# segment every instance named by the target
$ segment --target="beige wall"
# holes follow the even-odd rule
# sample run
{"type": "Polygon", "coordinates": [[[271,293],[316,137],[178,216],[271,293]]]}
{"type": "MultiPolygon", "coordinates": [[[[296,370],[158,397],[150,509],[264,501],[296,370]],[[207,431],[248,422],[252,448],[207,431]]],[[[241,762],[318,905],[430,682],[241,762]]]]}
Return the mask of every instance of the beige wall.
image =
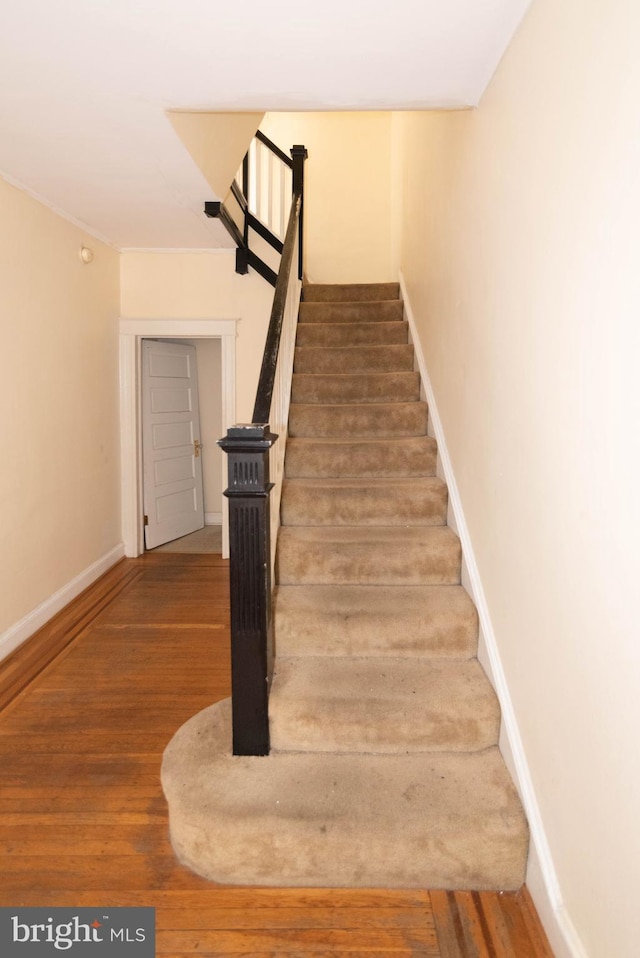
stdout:
{"type": "Polygon", "coordinates": [[[0,472],[0,633],[13,625],[120,543],[118,369],[119,254],[90,237],[20,191],[0,180],[0,288],[3,367],[0,408],[3,468],[0,472]],[[83,266],[78,255],[83,243],[95,251],[94,263],[83,266]]]}
{"type": "Polygon", "coordinates": [[[126,318],[213,319],[239,319],[236,360],[236,417],[238,422],[250,422],[273,297],[273,288],[254,272],[244,276],[234,273],[235,251],[202,253],[126,252],[121,255],[121,313],[126,318]]]}
{"type": "Polygon", "coordinates": [[[310,153],[305,165],[305,265],[308,278],[314,282],[369,282],[397,280],[397,262],[392,239],[391,176],[391,143],[390,134],[392,118],[390,113],[267,113],[261,124],[260,129],[286,152],[293,144],[303,143],[310,153]]]}
{"type": "Polygon", "coordinates": [[[640,513],[637,481],[640,452],[638,358],[640,354],[640,63],[635,42],[640,31],[640,7],[621,0],[536,0],[476,112],[397,116],[404,181],[402,266],[434,389],[526,755],[567,914],[590,958],[636,958],[640,928],[635,892],[639,880],[640,710],[640,634],[636,607],[640,513]]]}

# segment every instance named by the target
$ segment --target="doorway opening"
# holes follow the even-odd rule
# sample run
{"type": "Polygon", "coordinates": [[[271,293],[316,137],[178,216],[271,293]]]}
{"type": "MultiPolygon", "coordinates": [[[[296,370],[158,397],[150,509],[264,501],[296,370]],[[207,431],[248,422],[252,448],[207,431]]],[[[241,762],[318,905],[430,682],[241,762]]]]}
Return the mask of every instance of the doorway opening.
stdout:
{"type": "MultiPolygon", "coordinates": [[[[142,339],[194,341],[212,339],[220,339],[220,382],[221,436],[235,422],[236,320],[120,319],[121,452],[122,472],[122,535],[126,557],[136,557],[144,551],[144,520],[142,466],[141,365],[142,339]]],[[[222,557],[229,558],[227,502],[223,498],[221,515],[209,514],[210,521],[214,522],[219,517],[222,521],[222,557]]],[[[222,488],[226,488],[225,462],[220,462],[222,488]]]]}

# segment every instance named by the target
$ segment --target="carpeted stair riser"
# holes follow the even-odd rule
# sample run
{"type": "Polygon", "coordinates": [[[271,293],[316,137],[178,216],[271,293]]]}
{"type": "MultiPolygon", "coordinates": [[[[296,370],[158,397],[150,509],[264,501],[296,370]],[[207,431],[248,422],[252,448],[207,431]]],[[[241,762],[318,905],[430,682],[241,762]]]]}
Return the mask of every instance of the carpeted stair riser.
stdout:
{"type": "Polygon", "coordinates": [[[230,749],[230,703],[228,699],[197,714],[180,728],[164,753],[161,781],[169,804],[169,825],[173,848],[181,862],[209,880],[220,883],[293,887],[384,887],[460,889],[518,889],[524,880],[528,834],[520,802],[497,748],[473,753],[424,753],[396,755],[273,753],[269,759],[232,756],[230,749]]]}
{"type": "Polygon", "coordinates": [[[470,658],[476,655],[478,631],[477,610],[462,586],[291,586],[279,585],[275,592],[274,617],[278,656],[353,656],[429,658],[470,658]]]}
{"type": "Polygon", "coordinates": [[[299,312],[299,324],[327,324],[386,323],[396,321],[400,323],[403,319],[403,303],[398,300],[385,302],[352,302],[343,303],[301,302],[299,312]]]}
{"type": "Polygon", "coordinates": [[[420,397],[420,387],[419,374],[415,372],[380,372],[382,373],[340,374],[293,374],[291,399],[292,403],[393,403],[418,401],[420,397]]]}
{"type": "Polygon", "coordinates": [[[280,529],[277,556],[277,582],[286,585],[376,585],[447,585],[460,583],[460,544],[456,535],[446,526],[422,527],[303,527],[289,526],[280,529]]]}
{"type": "Polygon", "coordinates": [[[427,435],[428,406],[423,401],[410,403],[374,404],[367,405],[349,404],[327,405],[319,404],[291,404],[289,420],[289,435],[293,437],[330,438],[348,435],[354,438],[389,438],[427,435]]]}
{"type": "Polygon", "coordinates": [[[389,372],[414,371],[414,353],[413,346],[408,344],[386,346],[352,347],[337,348],[331,347],[299,347],[295,349],[294,372],[298,374],[305,373],[321,374],[389,372]]]}
{"type": "Polygon", "coordinates": [[[377,283],[375,284],[305,284],[303,288],[303,302],[360,302],[396,300],[400,297],[399,283],[377,283]]]}
{"type": "Polygon", "coordinates": [[[303,324],[298,326],[296,345],[300,347],[350,347],[407,344],[408,340],[408,324],[404,322],[384,322],[386,323],[332,324],[303,324]]]}
{"type": "Polygon", "coordinates": [[[477,659],[461,661],[353,658],[284,658],[279,654],[270,697],[270,730],[272,747],[280,751],[392,753],[396,752],[449,751],[473,752],[496,745],[499,731],[500,711],[496,697],[477,659]]]}
{"type": "Polygon", "coordinates": [[[447,516],[447,485],[439,479],[433,477],[418,479],[377,479],[373,480],[351,479],[313,479],[285,480],[281,500],[281,521],[283,525],[313,526],[398,525],[445,525],[447,516]]]}
{"type": "Polygon", "coordinates": [[[288,438],[285,459],[285,475],[289,478],[393,478],[431,476],[435,474],[437,459],[437,444],[433,438],[426,436],[372,440],[318,439],[288,438]]]}

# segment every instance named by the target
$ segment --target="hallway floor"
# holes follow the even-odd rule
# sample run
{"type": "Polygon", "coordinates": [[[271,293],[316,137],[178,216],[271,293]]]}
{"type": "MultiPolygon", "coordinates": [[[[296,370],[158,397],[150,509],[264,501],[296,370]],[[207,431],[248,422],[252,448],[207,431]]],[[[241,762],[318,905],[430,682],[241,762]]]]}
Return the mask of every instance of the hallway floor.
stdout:
{"type": "Polygon", "coordinates": [[[150,551],[155,552],[175,553],[222,554],[222,525],[205,525],[202,529],[163,544],[150,551]]]}
{"type": "Polygon", "coordinates": [[[199,878],[177,863],[167,838],[166,808],[158,777],[163,750],[177,728],[196,712],[229,694],[228,563],[215,554],[179,554],[154,551],[134,560],[124,560],[109,574],[108,588],[99,582],[0,666],[0,702],[8,702],[0,713],[0,761],[3,769],[0,787],[0,906],[155,906],[158,955],[263,958],[409,958],[552,958],[526,888],[517,893],[221,887],[199,878]],[[56,651],[51,663],[24,687],[16,676],[29,673],[40,648],[56,651]]]}

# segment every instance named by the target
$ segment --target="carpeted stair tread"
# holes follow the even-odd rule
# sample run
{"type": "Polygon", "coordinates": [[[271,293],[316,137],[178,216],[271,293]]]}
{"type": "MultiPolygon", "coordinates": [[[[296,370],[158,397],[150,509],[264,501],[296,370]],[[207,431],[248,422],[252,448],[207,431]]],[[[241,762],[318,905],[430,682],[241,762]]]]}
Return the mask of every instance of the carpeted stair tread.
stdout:
{"type": "Polygon", "coordinates": [[[303,301],[308,302],[356,302],[399,299],[400,292],[398,283],[373,283],[371,284],[304,284],[303,289],[303,301]]]}
{"type": "Polygon", "coordinates": [[[332,347],[297,347],[295,351],[294,373],[360,373],[414,371],[414,353],[413,346],[409,344],[392,345],[332,347]]]}
{"type": "Polygon", "coordinates": [[[281,584],[356,585],[442,585],[459,584],[461,555],[459,538],[447,526],[401,527],[341,527],[285,526],[280,529],[277,553],[277,581],[281,584]]]}
{"type": "Polygon", "coordinates": [[[436,477],[423,478],[385,479],[289,479],[284,481],[281,502],[281,521],[283,525],[311,526],[320,525],[336,526],[341,525],[444,525],[447,517],[447,485],[436,477]]]}
{"type": "Polygon", "coordinates": [[[372,302],[301,302],[299,310],[299,325],[322,323],[336,324],[401,322],[403,318],[403,303],[399,300],[372,302]]]}
{"type": "Polygon", "coordinates": [[[410,371],[393,372],[321,374],[293,374],[291,398],[292,403],[393,403],[418,401],[420,397],[420,381],[418,372],[410,371]]]}
{"type": "Polygon", "coordinates": [[[272,754],[268,759],[231,756],[230,705],[227,699],[200,712],[179,729],[164,753],[162,783],[168,803],[172,845],[181,862],[210,880],[222,883],[277,886],[442,888],[447,889],[517,889],[523,883],[529,833],[516,792],[497,748],[471,753],[420,753],[408,755],[314,754],[272,754]]]}
{"type": "Polygon", "coordinates": [[[326,439],[288,438],[285,459],[285,475],[290,478],[313,477],[359,478],[427,476],[435,474],[437,457],[437,444],[433,438],[426,436],[417,437],[377,439],[326,439]]]}
{"type": "Polygon", "coordinates": [[[284,751],[392,753],[418,751],[478,751],[498,744],[500,712],[494,691],[476,658],[460,661],[397,658],[287,657],[278,656],[270,697],[270,732],[272,749],[284,751]]]}
{"type": "Polygon", "coordinates": [[[296,341],[297,347],[346,347],[407,344],[408,340],[408,323],[395,322],[322,324],[303,324],[298,326],[296,341]]]}
{"type": "Polygon", "coordinates": [[[475,606],[463,586],[369,586],[355,585],[319,586],[281,585],[276,590],[274,604],[274,618],[278,657],[314,656],[399,657],[406,656],[413,660],[424,657],[471,658],[477,653],[478,619],[475,606]]]}
{"type": "Polygon", "coordinates": [[[289,418],[289,436],[296,437],[330,438],[335,436],[357,438],[422,436],[427,434],[428,410],[426,402],[417,401],[402,403],[380,403],[360,404],[356,403],[328,404],[291,403],[289,418]]]}

